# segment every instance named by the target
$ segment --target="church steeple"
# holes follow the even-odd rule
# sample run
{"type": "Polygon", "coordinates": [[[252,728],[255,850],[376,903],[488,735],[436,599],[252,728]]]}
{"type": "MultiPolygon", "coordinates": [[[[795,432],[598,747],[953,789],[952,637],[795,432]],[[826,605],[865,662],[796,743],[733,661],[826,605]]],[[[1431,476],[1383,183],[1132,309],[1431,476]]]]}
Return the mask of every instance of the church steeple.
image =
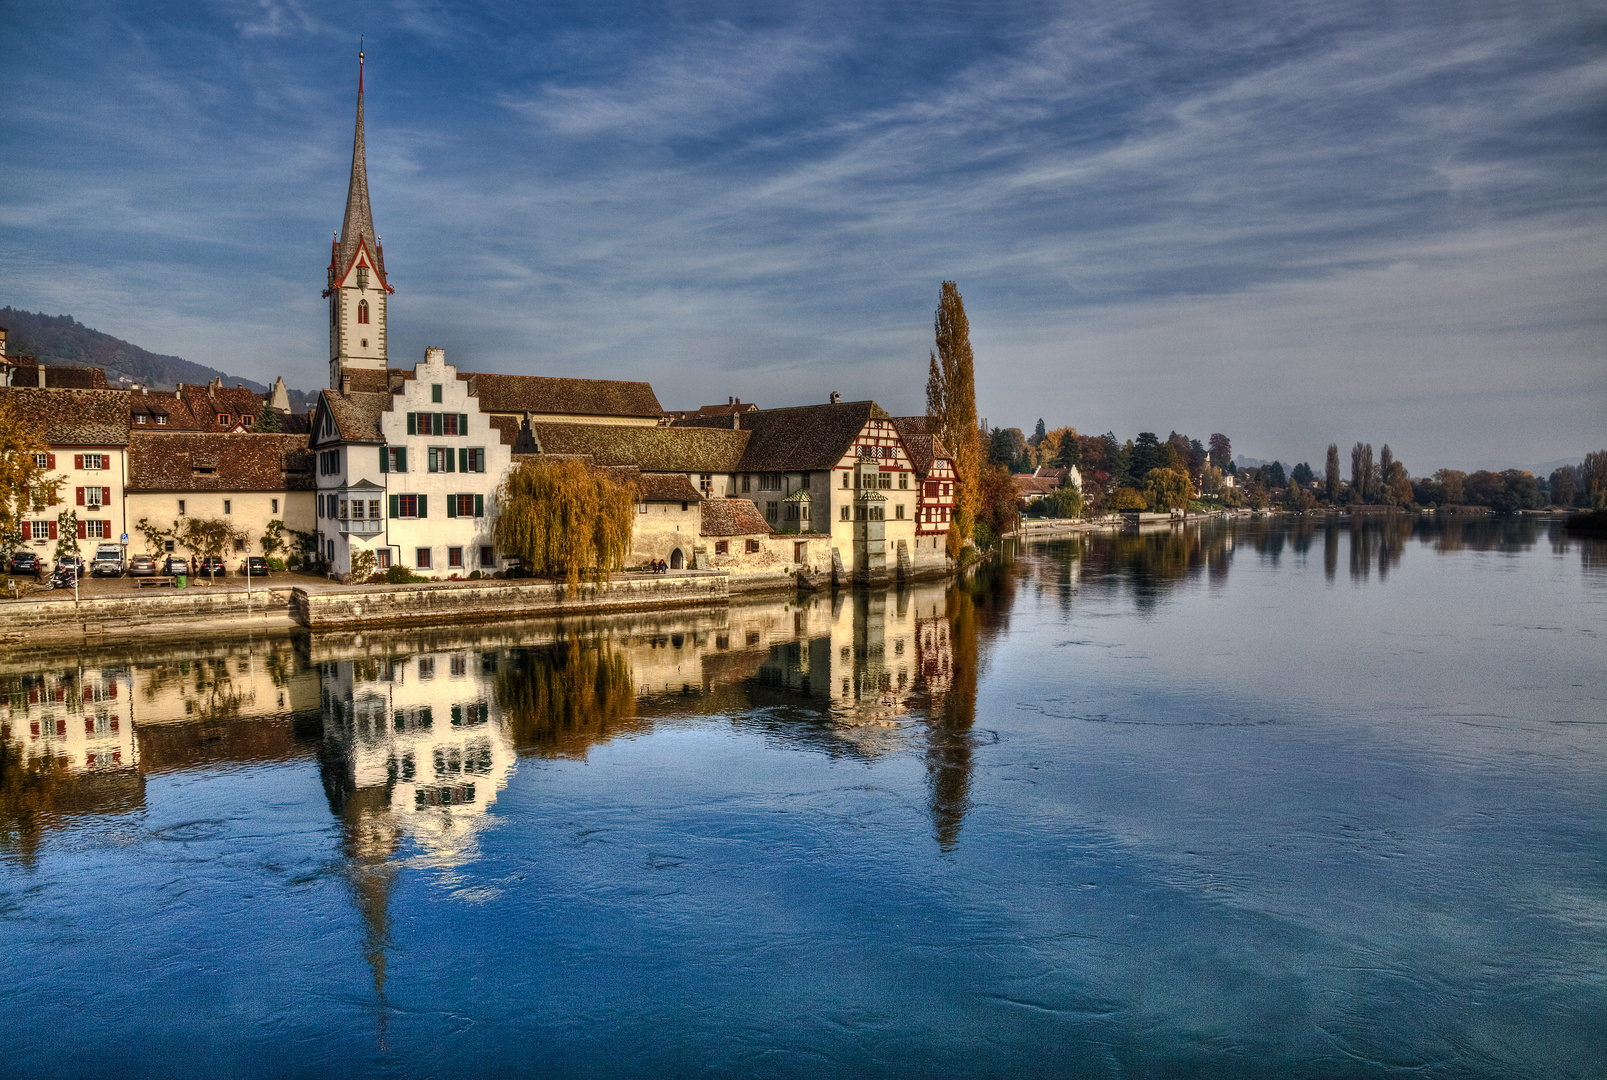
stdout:
{"type": "Polygon", "coordinates": [[[356,121],[351,172],[342,230],[333,243],[326,295],[330,301],[331,388],[339,388],[342,368],[385,369],[387,362],[385,299],[395,290],[390,287],[384,270],[383,251],[374,229],[367,182],[364,119],[364,54],[360,52],[356,121]]]}

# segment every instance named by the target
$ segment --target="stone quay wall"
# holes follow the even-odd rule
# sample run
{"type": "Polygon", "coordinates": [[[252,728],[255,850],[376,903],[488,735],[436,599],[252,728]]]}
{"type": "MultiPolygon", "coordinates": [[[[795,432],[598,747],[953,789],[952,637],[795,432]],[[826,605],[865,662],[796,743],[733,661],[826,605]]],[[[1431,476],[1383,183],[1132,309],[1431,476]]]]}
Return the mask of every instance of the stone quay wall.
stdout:
{"type": "Polygon", "coordinates": [[[13,601],[0,606],[0,646],[14,647],[36,641],[121,636],[137,634],[186,635],[229,628],[291,627],[292,588],[256,588],[250,597],[243,591],[196,588],[168,591],[155,595],[144,592],[79,600],[13,601]]]}
{"type": "Polygon", "coordinates": [[[467,583],[363,586],[332,590],[293,589],[289,612],[298,624],[314,629],[352,629],[364,627],[434,624],[514,618],[551,617],[659,608],[725,604],[729,595],[729,580],[726,574],[704,572],[620,579],[600,584],[582,582],[574,586],[544,581],[488,581],[481,585],[467,583]]]}

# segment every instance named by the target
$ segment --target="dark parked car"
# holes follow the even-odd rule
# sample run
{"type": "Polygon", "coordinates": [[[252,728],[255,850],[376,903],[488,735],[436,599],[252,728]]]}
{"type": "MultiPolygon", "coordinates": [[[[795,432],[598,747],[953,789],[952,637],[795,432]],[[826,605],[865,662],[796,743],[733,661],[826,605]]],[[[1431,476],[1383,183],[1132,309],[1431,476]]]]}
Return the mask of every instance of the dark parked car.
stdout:
{"type": "Polygon", "coordinates": [[[18,552],[13,555],[10,564],[10,570],[12,574],[33,576],[37,579],[42,574],[43,568],[42,560],[33,552],[18,552]]]}
{"type": "Polygon", "coordinates": [[[245,576],[268,576],[270,570],[265,557],[250,556],[243,560],[239,572],[245,576]]]}
{"type": "Polygon", "coordinates": [[[147,555],[140,555],[132,557],[128,572],[130,577],[152,577],[157,575],[159,571],[158,563],[154,557],[147,555]]]}
{"type": "Polygon", "coordinates": [[[196,576],[205,576],[210,577],[225,576],[227,572],[224,561],[219,557],[197,559],[195,571],[196,576]]]}
{"type": "Polygon", "coordinates": [[[163,574],[170,576],[189,574],[189,562],[184,556],[170,555],[165,560],[163,566],[163,574]]]}

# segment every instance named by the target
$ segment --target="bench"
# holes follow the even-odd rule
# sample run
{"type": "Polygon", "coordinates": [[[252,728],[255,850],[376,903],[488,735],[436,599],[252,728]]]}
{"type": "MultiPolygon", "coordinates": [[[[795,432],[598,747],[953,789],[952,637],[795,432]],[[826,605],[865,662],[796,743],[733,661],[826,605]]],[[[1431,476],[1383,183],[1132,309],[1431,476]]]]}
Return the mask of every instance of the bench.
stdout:
{"type": "Polygon", "coordinates": [[[157,576],[153,577],[144,577],[137,580],[136,584],[138,588],[144,588],[148,586],[161,587],[171,587],[174,583],[174,578],[170,576],[157,576]]]}

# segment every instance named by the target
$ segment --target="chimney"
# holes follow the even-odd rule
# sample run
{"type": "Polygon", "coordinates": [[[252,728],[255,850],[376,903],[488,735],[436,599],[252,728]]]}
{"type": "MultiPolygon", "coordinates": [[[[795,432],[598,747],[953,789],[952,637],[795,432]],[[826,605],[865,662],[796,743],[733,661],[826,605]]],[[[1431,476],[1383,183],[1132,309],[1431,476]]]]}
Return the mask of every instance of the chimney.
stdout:
{"type": "Polygon", "coordinates": [[[46,388],[47,384],[46,365],[40,363],[37,368],[37,384],[39,388],[46,388]]]}
{"type": "Polygon", "coordinates": [[[728,396],[728,406],[736,404],[736,398],[728,396]]]}
{"type": "Polygon", "coordinates": [[[734,410],[731,415],[732,425],[732,430],[740,430],[740,414],[734,410]]]}
{"type": "Polygon", "coordinates": [[[836,391],[832,391],[830,394],[830,403],[833,405],[839,404],[841,399],[840,393],[836,391]]]}
{"type": "Polygon", "coordinates": [[[445,352],[444,348],[436,347],[427,347],[425,359],[426,364],[445,364],[445,352]]]}

